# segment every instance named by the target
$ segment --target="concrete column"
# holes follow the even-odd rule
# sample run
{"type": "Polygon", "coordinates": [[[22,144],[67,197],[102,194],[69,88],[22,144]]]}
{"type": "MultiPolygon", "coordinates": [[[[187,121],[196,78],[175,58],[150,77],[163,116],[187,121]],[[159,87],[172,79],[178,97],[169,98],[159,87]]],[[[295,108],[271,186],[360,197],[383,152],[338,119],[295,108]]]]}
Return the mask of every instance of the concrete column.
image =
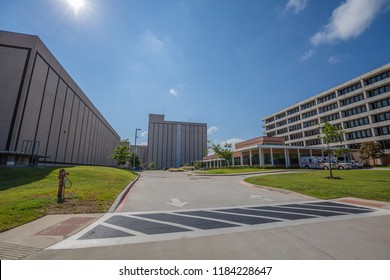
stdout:
{"type": "Polygon", "coordinates": [[[243,154],[241,151],[240,156],[240,163],[242,167],[243,165],[243,154]]]}
{"type": "Polygon", "coordinates": [[[284,148],[285,163],[285,165],[286,168],[289,167],[289,164],[287,156],[287,150],[288,149],[284,148]]]}
{"type": "Polygon", "coordinates": [[[324,149],[322,147],[321,151],[322,159],[324,156],[324,149]]]}
{"type": "Polygon", "coordinates": [[[310,157],[312,157],[312,149],[311,148],[309,149],[310,153],[310,157]]]}
{"type": "Polygon", "coordinates": [[[252,165],[252,153],[250,149],[249,151],[249,163],[251,167],[252,165]]]}
{"type": "Polygon", "coordinates": [[[273,150],[274,149],[270,148],[271,158],[271,165],[274,165],[273,154],[273,150]]]}
{"type": "Polygon", "coordinates": [[[232,167],[236,166],[235,165],[235,159],[233,155],[232,160],[232,167]]]}
{"type": "Polygon", "coordinates": [[[301,161],[300,157],[301,159],[300,155],[300,151],[301,150],[297,149],[298,159],[299,167],[300,165],[300,159],[301,161]]]}

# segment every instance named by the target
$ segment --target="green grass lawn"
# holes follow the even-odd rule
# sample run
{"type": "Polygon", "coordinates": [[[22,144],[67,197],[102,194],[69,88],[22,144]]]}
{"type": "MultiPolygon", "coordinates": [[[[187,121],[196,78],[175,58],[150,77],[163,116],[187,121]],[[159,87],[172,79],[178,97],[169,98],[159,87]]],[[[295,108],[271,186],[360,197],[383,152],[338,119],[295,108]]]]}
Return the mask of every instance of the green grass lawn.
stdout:
{"type": "Polygon", "coordinates": [[[246,182],[257,185],[273,187],[292,191],[322,199],[331,199],[343,197],[351,197],[390,202],[390,171],[384,170],[336,170],[332,174],[342,179],[327,179],[324,177],[329,176],[329,171],[323,171],[283,174],[265,176],[257,176],[245,179],[246,182]]]}
{"type": "Polygon", "coordinates": [[[211,169],[203,171],[199,171],[198,173],[203,174],[233,174],[246,173],[255,172],[276,171],[279,169],[272,169],[274,168],[269,169],[265,169],[246,167],[242,167],[244,168],[223,168],[211,169]]]}
{"type": "Polygon", "coordinates": [[[69,173],[68,177],[73,183],[72,187],[65,192],[65,202],[61,204],[57,203],[58,178],[59,168],[0,168],[0,232],[13,228],[41,217],[50,214],[64,214],[93,213],[106,212],[110,207],[118,195],[136,176],[134,173],[124,170],[106,167],[78,166],[65,168],[69,173]]]}

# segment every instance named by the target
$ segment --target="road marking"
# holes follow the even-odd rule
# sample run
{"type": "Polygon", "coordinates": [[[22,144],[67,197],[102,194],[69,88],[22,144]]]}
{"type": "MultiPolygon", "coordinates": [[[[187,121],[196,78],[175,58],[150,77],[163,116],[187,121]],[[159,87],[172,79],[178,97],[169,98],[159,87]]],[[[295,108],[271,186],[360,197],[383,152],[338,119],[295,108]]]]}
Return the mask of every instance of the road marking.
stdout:
{"type": "Polygon", "coordinates": [[[190,202],[182,202],[178,199],[176,198],[172,198],[170,203],[169,201],[167,204],[180,208],[189,203],[190,202]]]}

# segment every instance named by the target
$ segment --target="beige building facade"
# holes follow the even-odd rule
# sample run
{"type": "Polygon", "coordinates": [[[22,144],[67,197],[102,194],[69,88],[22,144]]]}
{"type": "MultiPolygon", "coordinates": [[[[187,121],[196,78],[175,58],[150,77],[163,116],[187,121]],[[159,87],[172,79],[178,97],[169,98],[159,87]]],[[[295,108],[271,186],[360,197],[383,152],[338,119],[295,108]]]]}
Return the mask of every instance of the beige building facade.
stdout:
{"type": "Polygon", "coordinates": [[[156,169],[163,169],[171,167],[179,167],[197,160],[202,160],[203,156],[207,150],[207,124],[203,123],[182,122],[170,121],[166,121],[164,115],[149,114],[149,118],[147,160],[148,165],[153,162],[156,169]]]}
{"type": "Polygon", "coordinates": [[[113,150],[120,141],[120,137],[65,70],[40,39],[36,36],[0,31],[0,163],[4,166],[21,166],[31,164],[71,164],[98,165],[115,166],[116,162],[107,157],[112,154],[113,150]]]}
{"type": "MultiPolygon", "coordinates": [[[[376,141],[380,143],[384,149],[386,154],[382,159],[382,164],[386,164],[390,163],[390,63],[389,63],[335,87],[288,107],[268,116],[263,119],[263,126],[265,129],[265,135],[272,137],[284,137],[286,145],[306,147],[307,146],[325,146],[318,137],[321,133],[319,126],[322,122],[326,121],[331,124],[341,126],[345,132],[344,138],[342,143],[333,144],[336,146],[343,146],[353,149],[358,149],[363,142],[370,141],[376,141]]],[[[356,157],[358,153],[354,153],[356,157]]]]}

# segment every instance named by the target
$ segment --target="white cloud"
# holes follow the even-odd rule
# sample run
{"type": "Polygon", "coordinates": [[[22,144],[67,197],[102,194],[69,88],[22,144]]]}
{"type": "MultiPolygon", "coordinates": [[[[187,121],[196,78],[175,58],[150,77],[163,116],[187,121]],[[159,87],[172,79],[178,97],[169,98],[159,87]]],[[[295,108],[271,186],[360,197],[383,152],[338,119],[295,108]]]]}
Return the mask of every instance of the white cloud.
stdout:
{"type": "Polygon", "coordinates": [[[244,140],[239,138],[232,138],[225,141],[222,141],[221,144],[222,145],[226,143],[231,144],[232,144],[232,147],[234,151],[235,149],[235,144],[241,142],[245,141],[244,140]]]}
{"type": "Polygon", "coordinates": [[[307,0],[289,0],[287,4],[286,5],[286,10],[293,10],[294,13],[297,14],[305,8],[307,3],[307,0]]]}
{"type": "Polygon", "coordinates": [[[145,138],[146,137],[148,136],[148,131],[143,131],[140,135],[145,138]]]}
{"type": "Polygon", "coordinates": [[[173,96],[177,97],[178,95],[178,90],[174,88],[171,88],[169,91],[169,93],[173,96]]]}
{"type": "Polygon", "coordinates": [[[327,44],[336,42],[340,40],[345,41],[358,36],[364,32],[368,28],[375,17],[381,10],[388,0],[347,0],[334,10],[328,24],[323,29],[312,36],[310,40],[312,45],[317,46],[323,44],[327,44]]]}
{"type": "Polygon", "coordinates": [[[142,34],[140,39],[137,45],[136,46],[137,50],[144,53],[144,52],[149,53],[158,54],[162,53],[165,49],[166,45],[163,40],[158,37],[157,35],[150,31],[146,31],[146,32],[142,34]]]}
{"type": "Polygon", "coordinates": [[[180,93],[182,93],[185,87],[185,85],[180,83],[180,84],[177,85],[169,90],[170,95],[177,97],[180,93]]]}
{"type": "Polygon", "coordinates": [[[315,53],[316,52],[313,48],[311,49],[308,51],[307,51],[302,55],[301,60],[305,61],[312,57],[315,53]]]}
{"type": "Polygon", "coordinates": [[[207,129],[207,134],[210,135],[217,131],[219,128],[220,127],[214,126],[211,127],[207,129]]]}
{"type": "Polygon", "coordinates": [[[328,63],[335,64],[340,63],[349,56],[347,55],[333,55],[328,58],[328,63]]]}

